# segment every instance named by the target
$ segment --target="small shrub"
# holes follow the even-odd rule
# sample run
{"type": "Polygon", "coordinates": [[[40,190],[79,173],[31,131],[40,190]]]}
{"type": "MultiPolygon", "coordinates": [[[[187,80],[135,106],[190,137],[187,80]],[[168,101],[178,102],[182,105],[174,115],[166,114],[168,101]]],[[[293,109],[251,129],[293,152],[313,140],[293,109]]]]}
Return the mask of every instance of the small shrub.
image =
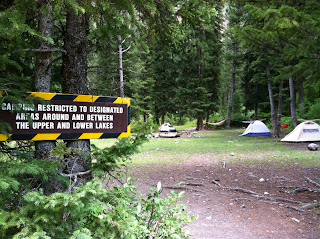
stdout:
{"type": "Polygon", "coordinates": [[[171,195],[165,198],[160,198],[160,191],[153,188],[146,198],[137,198],[136,188],[129,181],[120,187],[116,187],[112,190],[105,190],[99,180],[93,180],[85,185],[77,188],[74,193],[56,193],[49,196],[44,195],[42,191],[38,191],[32,192],[24,196],[25,201],[23,206],[17,211],[8,213],[4,211],[0,211],[1,218],[0,223],[0,237],[8,239],[28,238],[59,239],[99,239],[101,238],[110,239],[167,238],[186,238],[188,237],[183,230],[183,226],[191,222],[192,218],[187,215],[185,210],[185,206],[178,204],[178,200],[183,198],[181,193],[172,192],[171,195]]]}

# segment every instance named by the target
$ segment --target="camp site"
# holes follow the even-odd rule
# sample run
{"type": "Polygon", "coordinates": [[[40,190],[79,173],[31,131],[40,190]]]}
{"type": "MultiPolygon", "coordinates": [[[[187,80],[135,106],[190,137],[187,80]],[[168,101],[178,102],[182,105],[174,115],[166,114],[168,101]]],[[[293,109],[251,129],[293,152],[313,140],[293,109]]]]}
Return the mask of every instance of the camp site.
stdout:
{"type": "Polygon", "coordinates": [[[254,1],[234,0],[143,1],[35,0],[0,0],[0,239],[320,239],[320,36],[319,0],[254,1]]]}

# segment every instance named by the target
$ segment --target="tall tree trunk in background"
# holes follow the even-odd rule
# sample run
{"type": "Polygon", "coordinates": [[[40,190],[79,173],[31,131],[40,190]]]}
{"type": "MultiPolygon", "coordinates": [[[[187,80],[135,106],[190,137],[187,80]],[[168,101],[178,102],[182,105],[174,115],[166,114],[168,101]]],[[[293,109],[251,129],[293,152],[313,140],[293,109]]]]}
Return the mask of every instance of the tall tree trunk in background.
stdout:
{"type": "Polygon", "coordinates": [[[144,111],[143,116],[143,122],[146,123],[147,121],[147,115],[144,111]]]}
{"type": "MultiPolygon", "coordinates": [[[[35,69],[35,91],[40,92],[50,92],[51,72],[52,66],[51,68],[52,53],[50,52],[51,48],[51,44],[47,41],[40,39],[38,44],[38,48],[42,50],[48,49],[48,52],[39,52],[37,55],[35,69]]],[[[41,34],[46,37],[51,38],[53,33],[53,14],[51,2],[50,0],[37,0],[37,7],[39,12],[38,21],[38,29],[41,34]]],[[[55,141],[42,141],[38,142],[35,142],[36,153],[36,157],[40,159],[54,160],[54,158],[50,152],[55,146],[55,141]]]]}
{"type": "Polygon", "coordinates": [[[292,77],[290,77],[289,80],[290,97],[290,108],[291,116],[294,127],[296,127],[298,124],[296,114],[296,98],[294,89],[294,85],[292,77]]]}
{"type": "MultiPolygon", "coordinates": [[[[201,46],[198,46],[198,64],[198,75],[199,83],[202,76],[202,68],[201,61],[203,53],[202,50],[201,46]]],[[[196,130],[198,130],[200,131],[204,129],[203,118],[203,112],[199,112],[197,116],[197,125],[196,130]]],[[[200,36],[204,33],[200,30],[198,30],[199,37],[200,36]]]]}
{"type": "Polygon", "coordinates": [[[238,48],[238,44],[235,40],[234,45],[234,47],[233,52],[234,50],[233,59],[233,66],[232,77],[231,84],[230,99],[228,111],[227,125],[227,129],[230,129],[232,114],[232,110],[234,98],[235,86],[236,77],[237,61],[236,57],[237,57],[238,48]]]}
{"type": "Polygon", "coordinates": [[[205,129],[208,129],[209,125],[210,113],[211,112],[207,111],[206,116],[206,120],[205,129]]]}
{"type": "Polygon", "coordinates": [[[304,111],[304,87],[303,89],[304,85],[304,80],[302,77],[299,81],[299,114],[302,115],[303,115],[304,111]]]}
{"type": "Polygon", "coordinates": [[[274,103],[272,87],[271,76],[269,65],[267,62],[266,68],[268,83],[268,89],[270,105],[271,115],[272,124],[275,136],[276,134],[277,136],[276,128],[277,130],[277,119],[275,107],[274,103]]]}
{"type": "MultiPolygon", "coordinates": [[[[69,11],[67,14],[66,33],[65,37],[64,48],[67,52],[64,56],[63,61],[63,93],[80,94],[90,94],[87,85],[87,59],[89,51],[88,41],[89,27],[89,20],[87,15],[80,12],[77,14],[73,11],[69,11]]],[[[86,154],[82,155],[77,155],[76,159],[72,158],[67,159],[67,165],[68,171],[65,171],[66,174],[76,174],[82,172],[88,172],[80,177],[80,178],[74,177],[74,187],[90,181],[92,177],[90,169],[91,169],[90,152],[90,140],[77,140],[75,141],[68,141],[67,146],[73,149],[82,149],[80,150],[86,154]]]]}
{"type": "Polygon", "coordinates": [[[204,129],[203,118],[203,114],[202,113],[198,113],[197,120],[197,126],[196,130],[203,130],[204,129]]]}
{"type": "Polygon", "coordinates": [[[281,134],[281,121],[283,109],[283,80],[281,80],[279,85],[278,102],[278,112],[276,122],[276,128],[274,130],[274,135],[279,138],[280,136],[281,138],[280,132],[281,134]]]}
{"type": "MultiPolygon", "coordinates": [[[[254,103],[254,113],[255,111],[254,116],[254,120],[258,120],[258,107],[259,103],[258,105],[258,100],[255,100],[254,103]]],[[[256,82],[255,87],[255,93],[257,97],[258,94],[258,85],[256,82]]]]}
{"type": "Polygon", "coordinates": [[[161,124],[162,126],[165,122],[165,114],[162,114],[161,117],[161,124]]]}
{"type": "MultiPolygon", "coordinates": [[[[50,92],[51,74],[52,69],[51,64],[52,59],[51,46],[49,42],[39,38],[38,47],[42,51],[37,54],[35,68],[35,91],[40,92],[50,92]],[[43,51],[48,49],[48,52],[43,51]]],[[[53,25],[54,21],[53,16],[53,12],[51,0],[39,0],[36,1],[39,14],[38,17],[38,31],[44,36],[48,38],[52,38],[53,32],[53,25]]],[[[51,150],[56,147],[56,141],[35,141],[35,154],[36,158],[44,160],[54,161],[59,160],[51,154],[51,150]]],[[[43,185],[45,195],[63,191],[62,183],[56,182],[51,182],[43,185]]]]}
{"type": "Polygon", "coordinates": [[[124,85],[123,68],[123,46],[122,48],[123,41],[121,36],[119,36],[118,55],[119,53],[119,70],[120,86],[120,97],[124,97],[124,85]]]}
{"type": "MultiPolygon", "coordinates": [[[[48,50],[48,52],[39,52],[37,55],[35,69],[35,90],[41,92],[50,92],[51,73],[52,69],[51,65],[52,57],[51,48],[51,43],[43,39],[39,39],[38,46],[39,50],[48,50]]],[[[53,34],[53,24],[54,22],[53,17],[53,13],[52,4],[50,0],[36,0],[37,8],[39,13],[38,20],[38,30],[43,36],[48,38],[52,38],[53,34]]]]}

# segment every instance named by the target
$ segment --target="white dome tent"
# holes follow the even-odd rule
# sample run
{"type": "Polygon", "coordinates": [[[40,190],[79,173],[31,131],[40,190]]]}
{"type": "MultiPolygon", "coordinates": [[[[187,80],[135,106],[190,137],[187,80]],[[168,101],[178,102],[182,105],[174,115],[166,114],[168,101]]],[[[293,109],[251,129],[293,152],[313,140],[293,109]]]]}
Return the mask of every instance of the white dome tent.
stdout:
{"type": "Polygon", "coordinates": [[[312,121],[306,121],[301,123],[294,129],[294,130],[284,137],[281,141],[286,142],[311,142],[320,141],[320,126],[316,123],[312,121]]]}
{"type": "Polygon", "coordinates": [[[162,137],[175,137],[177,136],[177,132],[175,128],[169,123],[166,123],[162,125],[159,129],[160,132],[159,136],[162,137]]]}
{"type": "Polygon", "coordinates": [[[250,122],[250,123],[243,134],[241,134],[241,136],[256,137],[270,137],[272,136],[271,133],[267,127],[262,121],[256,120],[252,122],[250,122]]]}

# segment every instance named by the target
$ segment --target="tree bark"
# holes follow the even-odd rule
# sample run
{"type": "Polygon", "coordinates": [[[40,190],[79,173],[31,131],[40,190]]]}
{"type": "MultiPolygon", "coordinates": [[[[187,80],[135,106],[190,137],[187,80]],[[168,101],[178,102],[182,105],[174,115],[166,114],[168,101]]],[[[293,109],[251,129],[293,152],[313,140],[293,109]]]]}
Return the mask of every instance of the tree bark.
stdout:
{"type": "Polygon", "coordinates": [[[255,90],[256,100],[254,102],[254,113],[255,111],[254,116],[254,120],[258,120],[258,105],[259,105],[257,97],[258,95],[258,85],[256,82],[255,86],[255,90]]]}
{"type": "Polygon", "coordinates": [[[267,62],[266,68],[268,83],[268,89],[270,105],[271,115],[272,124],[274,133],[276,135],[275,133],[278,133],[276,132],[277,126],[277,119],[275,107],[274,103],[272,87],[271,76],[269,65],[267,62]]]}
{"type": "Polygon", "coordinates": [[[206,122],[204,127],[206,128],[204,129],[208,129],[209,128],[209,124],[210,114],[209,109],[206,114],[206,122]]]}
{"type": "MultiPolygon", "coordinates": [[[[51,62],[52,57],[50,52],[39,52],[37,55],[35,67],[35,91],[40,92],[50,92],[51,74],[51,69],[52,71],[51,62]]],[[[38,30],[42,35],[46,37],[51,38],[53,34],[53,12],[52,5],[50,0],[37,0],[37,7],[39,12],[38,21],[38,30]]],[[[55,141],[41,141],[39,142],[35,142],[35,152],[36,158],[47,160],[56,160],[54,156],[52,156],[51,151],[55,146],[55,141]]],[[[47,40],[39,39],[38,45],[39,49],[50,49],[51,45],[47,40]]]]}
{"type": "Polygon", "coordinates": [[[281,130],[281,123],[283,108],[283,81],[281,80],[279,85],[278,102],[278,112],[276,122],[276,126],[274,130],[274,135],[279,138],[281,135],[280,136],[281,130]]]}
{"type": "Polygon", "coordinates": [[[294,127],[296,127],[298,124],[296,114],[296,98],[294,89],[294,85],[292,77],[290,77],[289,80],[290,97],[290,108],[291,116],[294,127]]]}
{"type": "Polygon", "coordinates": [[[120,97],[124,97],[124,85],[123,68],[123,51],[122,42],[122,38],[123,37],[119,36],[119,42],[120,42],[118,46],[119,62],[119,69],[120,85],[120,97]]]}
{"type": "Polygon", "coordinates": [[[303,89],[304,85],[304,80],[302,77],[299,81],[299,113],[301,116],[304,112],[304,87],[303,89]]]}
{"type": "Polygon", "coordinates": [[[144,111],[143,116],[143,122],[146,123],[147,121],[147,115],[144,111]]]}
{"type": "Polygon", "coordinates": [[[88,94],[89,92],[87,85],[87,59],[89,51],[88,39],[89,29],[89,20],[86,14],[78,13],[78,15],[73,11],[68,11],[67,16],[66,31],[64,43],[64,48],[67,52],[63,58],[63,75],[64,79],[63,84],[63,93],[84,94],[88,94]]]}
{"type": "Polygon", "coordinates": [[[165,122],[165,115],[163,113],[161,116],[161,124],[162,126],[165,122]]]}
{"type": "MultiPolygon", "coordinates": [[[[87,85],[87,59],[89,51],[88,39],[89,29],[89,19],[87,15],[79,12],[78,14],[71,10],[67,14],[66,33],[64,43],[64,49],[68,52],[64,55],[63,62],[63,93],[80,94],[88,94],[89,92],[87,85]]],[[[90,140],[77,140],[75,141],[68,141],[67,146],[73,148],[74,156],[67,159],[67,163],[66,174],[84,172],[91,169],[90,154],[90,140]],[[76,153],[76,149],[80,149],[85,154],[81,155],[76,153]]],[[[91,172],[73,180],[75,181],[74,186],[84,184],[92,179],[91,172]]]]}
{"type": "Polygon", "coordinates": [[[232,73],[231,86],[230,99],[228,111],[227,125],[227,129],[230,129],[231,124],[232,112],[233,103],[234,99],[235,85],[236,77],[237,59],[236,60],[238,49],[238,45],[236,41],[234,44],[234,50],[233,48],[234,53],[233,58],[233,69],[232,73]]]}
{"type": "MultiPolygon", "coordinates": [[[[50,92],[51,73],[52,69],[51,64],[52,54],[49,50],[49,52],[39,52],[37,55],[35,69],[35,90],[41,92],[50,92]]],[[[38,30],[44,37],[51,38],[53,34],[53,12],[52,5],[50,0],[38,0],[36,2],[39,13],[38,20],[38,30]]],[[[52,47],[50,42],[39,38],[38,47],[41,50],[51,49],[52,47]]]]}
{"type": "Polygon", "coordinates": [[[204,129],[203,118],[203,114],[199,113],[197,119],[197,126],[196,130],[200,130],[199,131],[204,129]]]}
{"type": "MultiPolygon", "coordinates": [[[[37,54],[35,68],[35,91],[40,92],[50,92],[51,74],[52,69],[51,65],[52,57],[52,52],[39,51],[37,54]]],[[[51,38],[53,34],[53,11],[52,4],[50,0],[37,0],[37,8],[39,12],[38,19],[38,30],[44,37],[51,38]]],[[[42,160],[55,161],[59,160],[51,154],[52,149],[56,148],[56,141],[40,141],[35,143],[35,157],[42,160]]],[[[60,182],[55,181],[43,184],[44,193],[47,195],[57,192],[63,191],[63,186],[60,182]]],[[[47,40],[39,39],[38,45],[38,49],[43,50],[51,49],[52,48],[51,44],[47,40]]]]}

